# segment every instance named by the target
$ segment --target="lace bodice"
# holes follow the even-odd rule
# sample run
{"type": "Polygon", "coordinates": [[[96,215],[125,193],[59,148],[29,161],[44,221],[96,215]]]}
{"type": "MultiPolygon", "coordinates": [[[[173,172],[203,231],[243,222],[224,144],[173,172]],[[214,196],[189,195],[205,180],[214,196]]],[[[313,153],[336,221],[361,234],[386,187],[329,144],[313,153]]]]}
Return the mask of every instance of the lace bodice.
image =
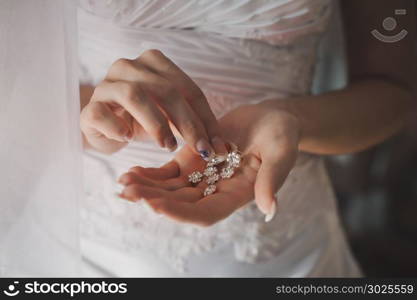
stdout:
{"type": "MultiPolygon", "coordinates": [[[[186,72],[201,87],[216,115],[220,116],[231,109],[242,104],[309,93],[311,86],[317,43],[326,26],[331,6],[329,0],[195,0],[149,0],[109,1],[81,0],[79,12],[82,82],[96,83],[101,80],[112,62],[121,57],[136,57],[143,51],[150,48],[160,49],[186,72]]],[[[244,207],[225,220],[209,228],[201,228],[176,223],[154,214],[144,203],[136,204],[127,203],[114,196],[116,190],[115,179],[133,165],[152,166],[159,165],[169,160],[171,155],[148,143],[133,143],[111,157],[91,152],[85,155],[86,201],[83,213],[83,233],[86,238],[96,239],[121,247],[127,251],[133,252],[143,249],[154,252],[176,269],[184,271],[188,257],[210,252],[223,245],[233,246],[236,259],[247,263],[265,260],[286,250],[301,233],[314,228],[323,239],[329,232],[329,223],[337,222],[331,189],[321,161],[314,156],[302,154],[278,196],[280,208],[276,217],[271,223],[266,224],[253,203],[244,207]]],[[[306,239],[307,244],[320,242],[306,239]]]]}

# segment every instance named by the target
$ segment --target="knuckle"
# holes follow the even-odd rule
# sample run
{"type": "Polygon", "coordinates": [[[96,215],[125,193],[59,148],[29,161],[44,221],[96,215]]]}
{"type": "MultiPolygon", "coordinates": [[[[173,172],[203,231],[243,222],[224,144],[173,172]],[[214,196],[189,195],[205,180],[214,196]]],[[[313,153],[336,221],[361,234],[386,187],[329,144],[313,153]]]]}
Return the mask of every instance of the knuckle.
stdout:
{"type": "Polygon", "coordinates": [[[135,84],[126,82],[119,82],[119,87],[122,99],[120,100],[124,101],[129,102],[138,100],[139,88],[135,84]]]}
{"type": "Polygon", "coordinates": [[[108,81],[104,80],[97,84],[97,85],[94,89],[93,93],[91,97],[90,103],[99,99],[99,95],[104,94],[102,93],[105,89],[105,87],[108,83],[108,81]]]}
{"type": "Polygon", "coordinates": [[[131,67],[132,65],[132,61],[130,59],[124,58],[119,58],[112,64],[110,70],[119,70],[131,67]]]}
{"type": "Polygon", "coordinates": [[[136,167],[131,167],[129,170],[129,172],[135,173],[139,173],[139,175],[142,171],[142,168],[139,166],[134,166],[136,167]]]}
{"type": "Polygon", "coordinates": [[[147,49],[149,50],[145,50],[140,56],[142,58],[154,58],[152,59],[164,57],[164,55],[161,50],[155,49],[147,49]]]}

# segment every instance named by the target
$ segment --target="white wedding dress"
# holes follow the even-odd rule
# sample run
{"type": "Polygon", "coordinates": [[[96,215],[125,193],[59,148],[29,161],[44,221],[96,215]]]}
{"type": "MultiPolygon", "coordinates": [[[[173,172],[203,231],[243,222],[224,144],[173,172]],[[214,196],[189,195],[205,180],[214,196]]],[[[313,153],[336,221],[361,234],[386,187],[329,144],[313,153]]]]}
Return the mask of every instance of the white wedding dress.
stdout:
{"type": "MultiPolygon", "coordinates": [[[[133,142],[119,152],[109,156],[86,150],[84,158],[85,198],[82,209],[82,251],[85,276],[148,276],[152,277],[191,276],[272,276],[295,277],[336,276],[362,276],[351,254],[339,222],[334,195],[321,158],[314,155],[300,154],[296,164],[278,195],[279,209],[273,221],[267,224],[253,202],[244,207],[225,220],[209,228],[201,228],[186,224],[179,224],[156,214],[143,202],[133,204],[118,198],[115,193],[121,189],[116,183],[116,178],[133,166],[158,166],[173,158],[171,154],[151,143],[133,142]]],[[[102,80],[112,62],[121,57],[134,58],[147,49],[159,49],[185,71],[203,90],[213,110],[218,117],[242,104],[260,102],[267,99],[287,98],[310,93],[319,42],[328,25],[328,20],[333,10],[333,2],[326,0],[127,0],[116,1],[81,0],[79,6],[79,42],[82,84],[96,84],[102,80]]]]}

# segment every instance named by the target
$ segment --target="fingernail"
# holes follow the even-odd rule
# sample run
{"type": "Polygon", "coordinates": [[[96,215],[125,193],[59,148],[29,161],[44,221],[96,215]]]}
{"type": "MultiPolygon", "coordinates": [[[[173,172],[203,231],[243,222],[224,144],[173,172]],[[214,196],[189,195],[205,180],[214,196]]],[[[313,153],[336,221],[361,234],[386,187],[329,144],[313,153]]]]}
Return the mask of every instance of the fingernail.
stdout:
{"type": "Polygon", "coordinates": [[[138,201],[134,199],[132,199],[123,194],[123,192],[121,193],[116,193],[116,195],[120,198],[129,202],[137,203],[136,202],[138,201]]]}
{"type": "Polygon", "coordinates": [[[227,152],[226,144],[225,143],[220,137],[216,136],[211,139],[211,142],[213,146],[216,151],[216,153],[221,152],[227,152]]]}
{"type": "Polygon", "coordinates": [[[166,138],[164,142],[165,144],[164,146],[170,151],[172,152],[173,151],[177,148],[177,142],[174,136],[172,136],[167,138],[166,138]]]}
{"type": "Polygon", "coordinates": [[[276,200],[274,200],[271,205],[269,213],[265,215],[265,222],[269,222],[274,218],[276,211],[276,200]]]}
{"type": "Polygon", "coordinates": [[[115,193],[117,197],[127,200],[128,200],[124,194],[122,193],[115,193]]]}
{"type": "Polygon", "coordinates": [[[197,150],[200,154],[203,159],[207,160],[210,156],[212,152],[211,147],[207,141],[203,139],[200,139],[196,144],[196,148],[197,150]]]}

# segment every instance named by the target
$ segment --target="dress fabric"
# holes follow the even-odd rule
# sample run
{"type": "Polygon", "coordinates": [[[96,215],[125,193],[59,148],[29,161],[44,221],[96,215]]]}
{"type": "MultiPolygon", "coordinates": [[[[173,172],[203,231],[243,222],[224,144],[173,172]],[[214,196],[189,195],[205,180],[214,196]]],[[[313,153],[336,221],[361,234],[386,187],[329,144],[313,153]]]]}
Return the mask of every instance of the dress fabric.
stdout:
{"type": "MultiPolygon", "coordinates": [[[[282,189],[278,193],[279,209],[274,219],[267,224],[253,202],[240,209],[228,218],[208,228],[178,223],[156,214],[143,202],[131,203],[120,199],[114,194],[120,189],[115,182],[117,177],[134,165],[149,167],[161,165],[172,158],[172,154],[149,142],[132,142],[125,148],[110,156],[87,150],[84,156],[85,197],[81,217],[82,251],[86,276],[148,276],[152,277],[225,276],[249,277],[266,276],[298,277],[337,276],[362,276],[350,252],[339,222],[334,196],[321,157],[302,153],[282,189]]],[[[109,1],[80,0],[78,15],[79,19],[81,82],[85,84],[97,84],[102,80],[111,64],[120,57],[135,58],[148,49],[159,49],[189,75],[203,90],[217,118],[242,104],[257,103],[269,99],[281,99],[310,93],[318,43],[328,26],[328,20],[333,10],[333,2],[328,0],[150,0],[109,1]]]]}

